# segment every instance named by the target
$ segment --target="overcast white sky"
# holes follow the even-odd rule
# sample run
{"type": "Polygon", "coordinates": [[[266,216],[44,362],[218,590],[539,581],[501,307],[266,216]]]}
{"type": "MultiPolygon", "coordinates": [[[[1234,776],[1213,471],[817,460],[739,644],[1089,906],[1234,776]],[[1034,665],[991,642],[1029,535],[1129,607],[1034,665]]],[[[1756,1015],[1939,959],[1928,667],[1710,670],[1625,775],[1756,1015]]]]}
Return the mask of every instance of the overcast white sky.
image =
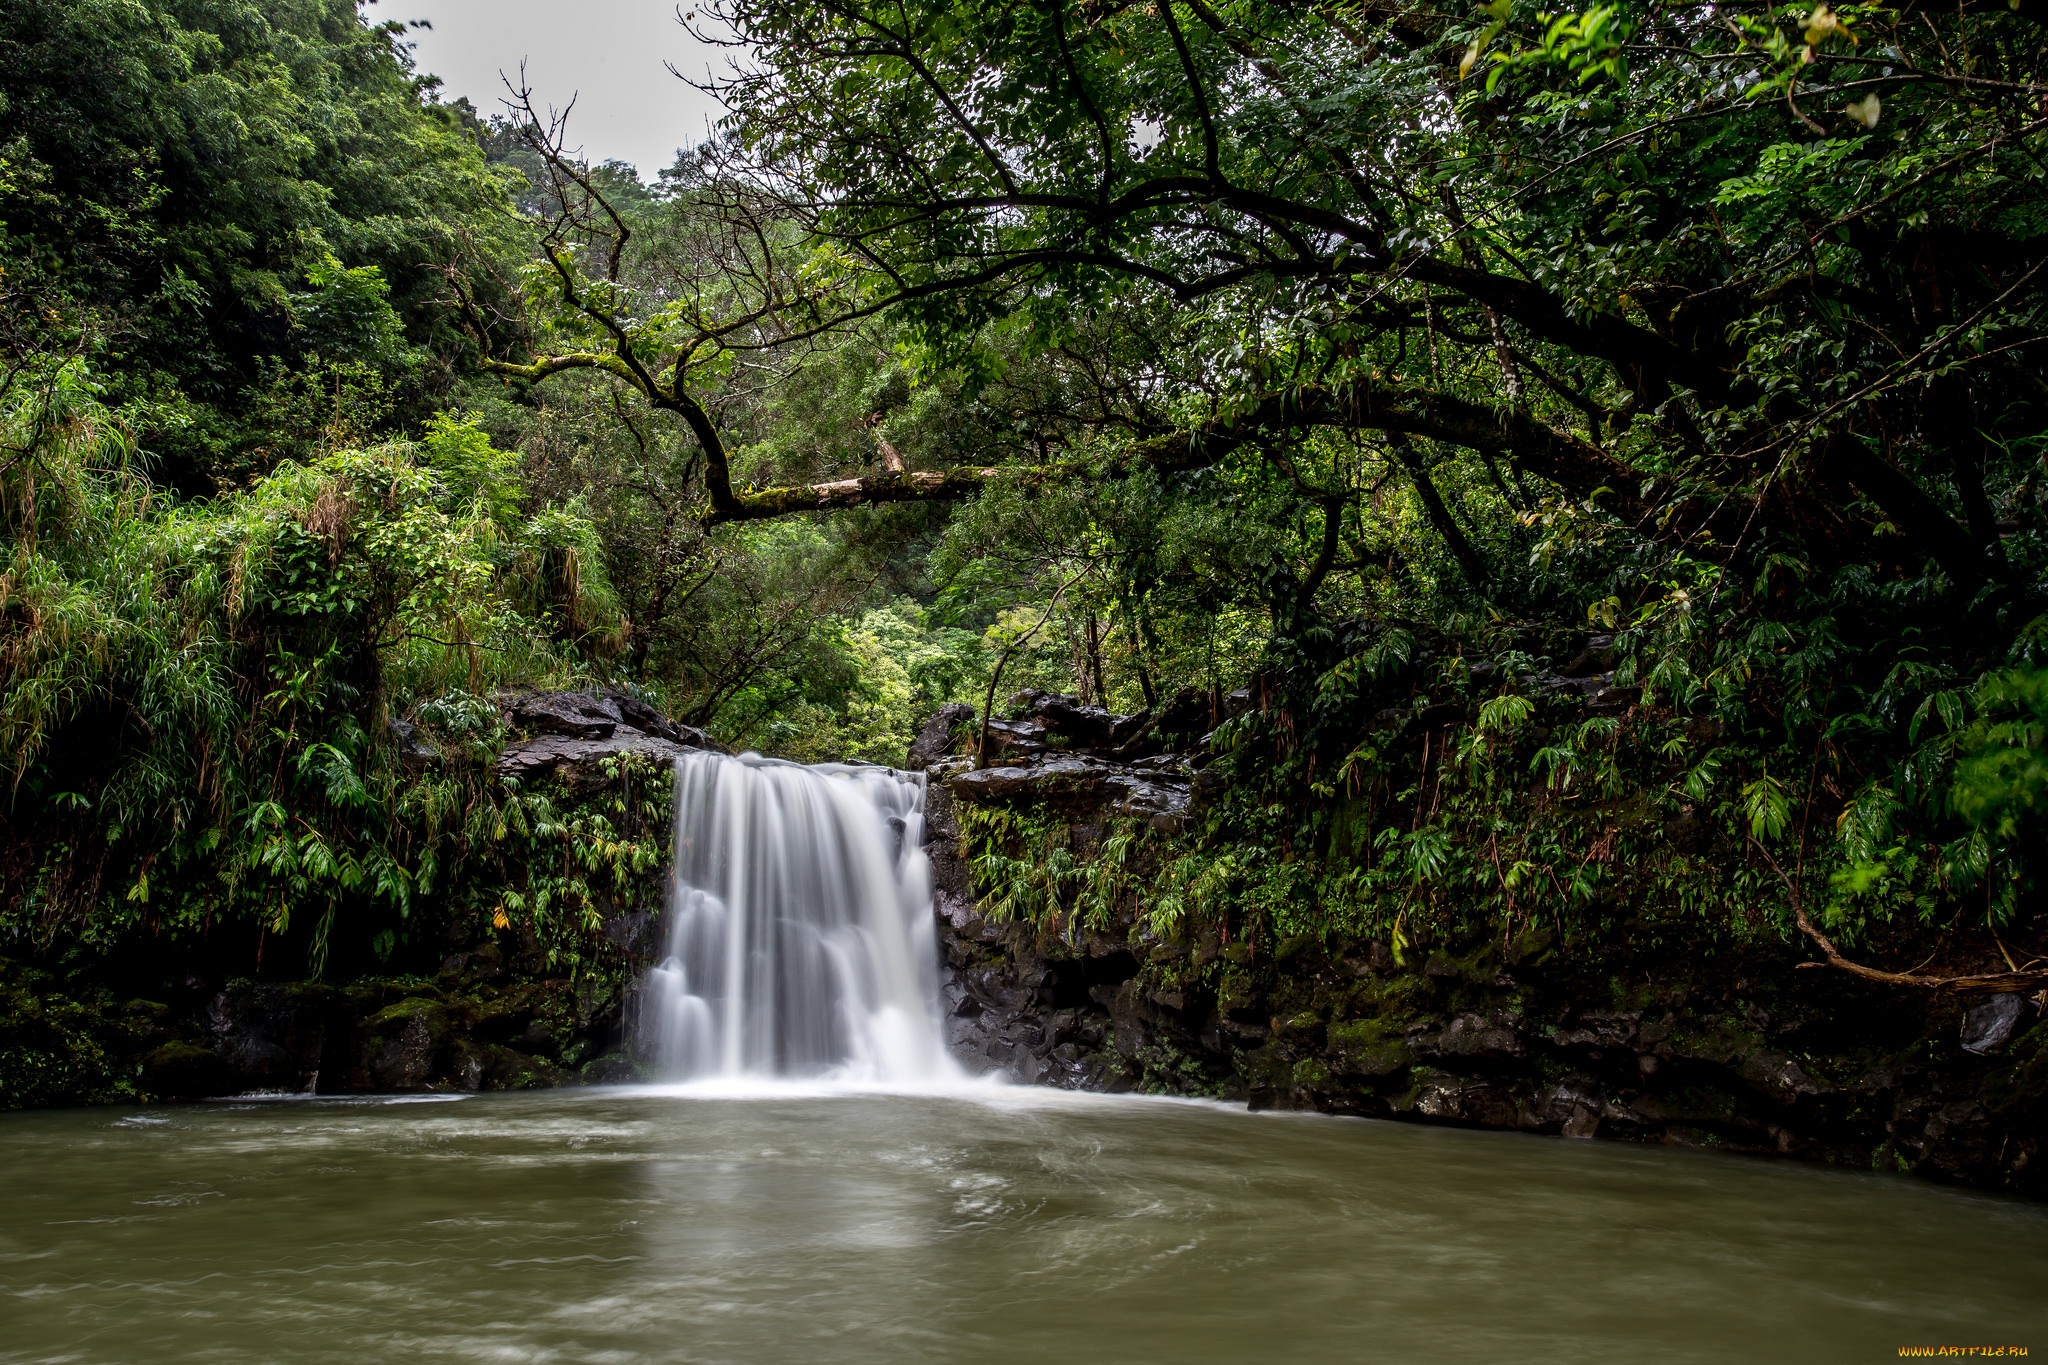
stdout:
{"type": "Polygon", "coordinates": [[[502,111],[501,71],[516,81],[522,58],[538,101],[561,107],[576,96],[570,136],[594,162],[614,158],[635,164],[644,180],[671,163],[675,149],[699,144],[719,107],[667,71],[664,61],[700,80],[709,65],[725,70],[724,52],[695,44],[679,24],[672,0],[455,0],[380,0],[367,12],[372,21],[426,19],[433,30],[412,32],[419,71],[443,77],[442,98],[465,96],[485,115],[502,111]]]}

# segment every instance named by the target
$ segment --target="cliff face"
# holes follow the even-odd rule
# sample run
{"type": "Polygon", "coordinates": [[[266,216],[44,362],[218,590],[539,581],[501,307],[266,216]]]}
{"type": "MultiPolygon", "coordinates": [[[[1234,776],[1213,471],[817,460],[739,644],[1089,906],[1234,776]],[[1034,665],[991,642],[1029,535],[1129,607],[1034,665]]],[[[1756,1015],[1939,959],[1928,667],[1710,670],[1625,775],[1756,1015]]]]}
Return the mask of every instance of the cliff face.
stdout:
{"type": "Polygon", "coordinates": [[[486,945],[479,951],[455,951],[434,978],[369,979],[345,985],[245,979],[213,980],[194,974],[133,998],[0,959],[0,1100],[9,1108],[258,1094],[344,1094],[509,1089],[633,1079],[637,1073],[620,1048],[622,994],[615,982],[558,978],[486,945]]]}
{"type": "Polygon", "coordinates": [[[1569,947],[1541,929],[1477,943],[1411,942],[1398,956],[1385,941],[1285,940],[1262,953],[1207,930],[1182,939],[1151,935],[1125,915],[1109,926],[1050,932],[991,920],[975,902],[960,815],[991,803],[1070,824],[1072,846],[1088,848],[1114,810],[1168,804],[1181,788],[1159,786],[1156,771],[1106,760],[1032,756],[1013,767],[963,773],[939,763],[927,806],[944,962],[947,1037],[964,1064],[1027,1082],[1075,1088],[1211,1096],[1276,1108],[1777,1155],[1868,1169],[1896,1170],[2037,1196],[2048,1194],[2048,1032],[2037,1003],[2017,994],[1958,999],[1890,992],[1828,969],[1805,970],[1794,952],[1702,944],[1648,954],[1569,947]]]}

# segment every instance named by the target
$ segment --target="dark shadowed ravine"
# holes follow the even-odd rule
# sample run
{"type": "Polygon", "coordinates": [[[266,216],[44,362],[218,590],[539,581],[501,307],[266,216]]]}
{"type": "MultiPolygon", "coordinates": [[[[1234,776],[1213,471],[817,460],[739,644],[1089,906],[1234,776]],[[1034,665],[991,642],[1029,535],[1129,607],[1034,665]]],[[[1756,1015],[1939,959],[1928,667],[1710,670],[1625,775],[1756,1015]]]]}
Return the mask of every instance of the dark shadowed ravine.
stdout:
{"type": "Polygon", "coordinates": [[[0,1362],[989,1362],[1845,1362],[1895,1359],[1904,1345],[2013,1343],[2048,1349],[2048,1209],[1918,1182],[1697,1153],[1017,1088],[967,1086],[947,1095],[819,1089],[609,1090],[498,1096],[249,1101],[169,1109],[27,1113],[0,1118],[0,1362]]]}

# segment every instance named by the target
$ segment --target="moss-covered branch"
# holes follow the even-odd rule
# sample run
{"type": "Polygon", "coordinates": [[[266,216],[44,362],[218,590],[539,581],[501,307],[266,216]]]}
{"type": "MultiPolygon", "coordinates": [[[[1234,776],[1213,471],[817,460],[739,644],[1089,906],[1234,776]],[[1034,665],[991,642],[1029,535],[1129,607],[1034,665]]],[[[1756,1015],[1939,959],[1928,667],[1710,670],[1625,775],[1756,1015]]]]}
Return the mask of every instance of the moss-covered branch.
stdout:
{"type": "Polygon", "coordinates": [[[577,369],[602,369],[638,384],[632,371],[619,356],[610,353],[577,352],[543,356],[525,364],[500,360],[486,356],[481,358],[481,367],[492,373],[538,382],[560,372],[577,369]]]}
{"type": "Polygon", "coordinates": [[[769,519],[801,512],[827,511],[890,503],[957,500],[973,495],[1006,471],[996,467],[965,467],[944,471],[895,471],[848,480],[729,493],[730,506],[722,508],[713,503],[703,516],[706,526],[733,521],[769,519]]]}

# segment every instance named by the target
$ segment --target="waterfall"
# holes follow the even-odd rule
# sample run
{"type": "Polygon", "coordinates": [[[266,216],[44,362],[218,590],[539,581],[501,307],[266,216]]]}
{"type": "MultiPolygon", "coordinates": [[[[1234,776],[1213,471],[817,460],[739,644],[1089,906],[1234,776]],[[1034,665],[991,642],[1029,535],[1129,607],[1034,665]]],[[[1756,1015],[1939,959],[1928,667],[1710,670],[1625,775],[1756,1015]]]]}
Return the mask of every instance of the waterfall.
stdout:
{"type": "Polygon", "coordinates": [[[790,1076],[890,1085],[933,1083],[958,1074],[942,1043],[937,1005],[936,944],[929,865],[923,850],[924,776],[875,767],[807,766],[759,757],[692,753],[678,759],[667,955],[648,980],[641,1030],[664,1080],[790,1076]]]}

